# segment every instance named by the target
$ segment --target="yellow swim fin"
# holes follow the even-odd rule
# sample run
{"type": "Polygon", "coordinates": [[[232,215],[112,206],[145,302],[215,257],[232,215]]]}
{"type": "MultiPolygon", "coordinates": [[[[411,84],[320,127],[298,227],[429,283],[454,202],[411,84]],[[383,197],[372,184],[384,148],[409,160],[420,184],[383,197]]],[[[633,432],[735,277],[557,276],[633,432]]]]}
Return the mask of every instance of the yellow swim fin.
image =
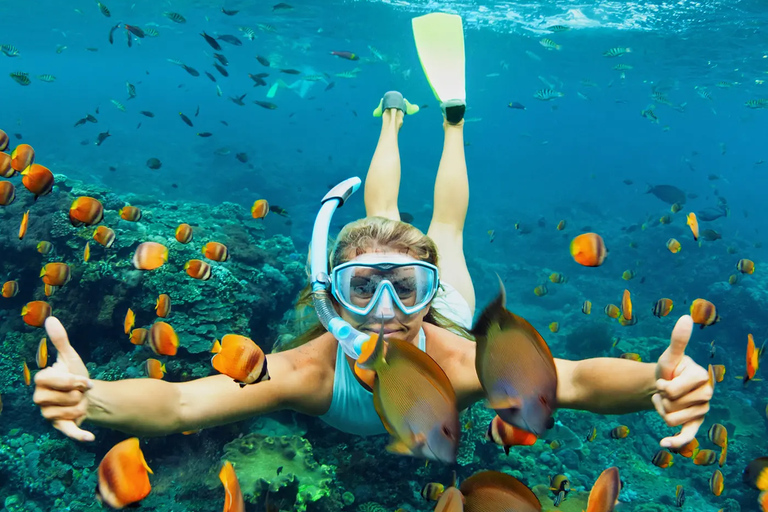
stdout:
{"type": "Polygon", "coordinates": [[[461,16],[443,13],[433,13],[413,18],[412,25],[417,52],[426,77],[436,97],[443,107],[466,103],[465,76],[465,61],[464,38],[461,16]]]}

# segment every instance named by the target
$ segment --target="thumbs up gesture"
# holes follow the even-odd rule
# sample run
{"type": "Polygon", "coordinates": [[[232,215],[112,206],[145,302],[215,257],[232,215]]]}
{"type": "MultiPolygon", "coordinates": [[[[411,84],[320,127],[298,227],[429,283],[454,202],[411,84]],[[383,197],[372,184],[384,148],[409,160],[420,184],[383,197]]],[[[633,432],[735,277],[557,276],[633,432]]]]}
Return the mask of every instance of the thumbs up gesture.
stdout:
{"type": "Polygon", "coordinates": [[[90,432],[80,429],[79,425],[85,420],[88,407],[88,400],[86,391],[92,387],[87,368],[78,354],[70,344],[66,331],[60,321],[54,317],[50,317],[44,322],[48,337],[58,351],[57,362],[52,366],[42,370],[35,375],[35,389],[32,401],[40,407],[42,416],[52,423],[54,427],[72,439],[83,441],[93,441],[96,437],[90,432]]]}
{"type": "Polygon", "coordinates": [[[665,438],[660,441],[660,446],[667,448],[679,448],[693,440],[709,409],[709,402],[713,395],[714,388],[709,382],[709,375],[707,370],[684,354],[694,326],[691,316],[685,314],[677,322],[672,332],[670,345],[660,357],[656,367],[656,392],[652,397],[652,401],[658,413],[670,427],[682,426],[681,431],[674,436],[665,438]]]}

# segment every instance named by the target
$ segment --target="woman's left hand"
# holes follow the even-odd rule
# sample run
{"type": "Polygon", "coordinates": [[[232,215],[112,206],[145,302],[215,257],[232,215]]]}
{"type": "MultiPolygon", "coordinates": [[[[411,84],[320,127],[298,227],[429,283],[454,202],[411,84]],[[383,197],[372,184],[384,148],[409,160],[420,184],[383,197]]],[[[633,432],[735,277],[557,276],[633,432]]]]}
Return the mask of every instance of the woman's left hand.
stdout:
{"type": "Polygon", "coordinates": [[[659,358],[656,369],[656,392],[652,397],[652,401],[658,413],[670,427],[682,426],[681,431],[674,436],[665,438],[660,441],[660,446],[667,448],[680,448],[694,439],[709,409],[709,402],[713,395],[714,388],[709,382],[709,372],[684,353],[690,338],[694,324],[690,315],[683,315],[677,322],[672,332],[670,345],[659,358]]]}

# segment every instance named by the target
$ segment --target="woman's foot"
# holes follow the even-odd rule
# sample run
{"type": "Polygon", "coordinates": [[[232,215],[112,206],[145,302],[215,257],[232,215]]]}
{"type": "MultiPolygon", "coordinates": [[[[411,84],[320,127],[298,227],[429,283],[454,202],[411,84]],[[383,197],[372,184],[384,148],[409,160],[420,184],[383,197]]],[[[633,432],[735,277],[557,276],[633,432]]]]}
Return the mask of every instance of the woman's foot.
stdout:
{"type": "Polygon", "coordinates": [[[442,103],[441,108],[446,122],[451,125],[457,125],[464,122],[463,121],[466,108],[465,100],[449,100],[442,103]]]}

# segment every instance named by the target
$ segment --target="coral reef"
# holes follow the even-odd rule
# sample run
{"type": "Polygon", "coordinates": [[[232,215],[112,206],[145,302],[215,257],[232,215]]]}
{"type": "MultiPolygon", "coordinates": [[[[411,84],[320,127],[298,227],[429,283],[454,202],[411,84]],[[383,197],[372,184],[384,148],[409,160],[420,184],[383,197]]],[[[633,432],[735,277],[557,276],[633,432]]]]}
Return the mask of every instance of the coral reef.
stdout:
{"type": "Polygon", "coordinates": [[[285,500],[286,493],[280,493],[283,488],[294,488],[293,510],[304,511],[308,504],[329,496],[331,483],[334,477],[335,467],[318,464],[313,457],[311,444],[305,438],[295,436],[268,437],[250,433],[225,445],[223,459],[231,462],[235,468],[244,496],[252,502],[267,490],[285,500]]]}

